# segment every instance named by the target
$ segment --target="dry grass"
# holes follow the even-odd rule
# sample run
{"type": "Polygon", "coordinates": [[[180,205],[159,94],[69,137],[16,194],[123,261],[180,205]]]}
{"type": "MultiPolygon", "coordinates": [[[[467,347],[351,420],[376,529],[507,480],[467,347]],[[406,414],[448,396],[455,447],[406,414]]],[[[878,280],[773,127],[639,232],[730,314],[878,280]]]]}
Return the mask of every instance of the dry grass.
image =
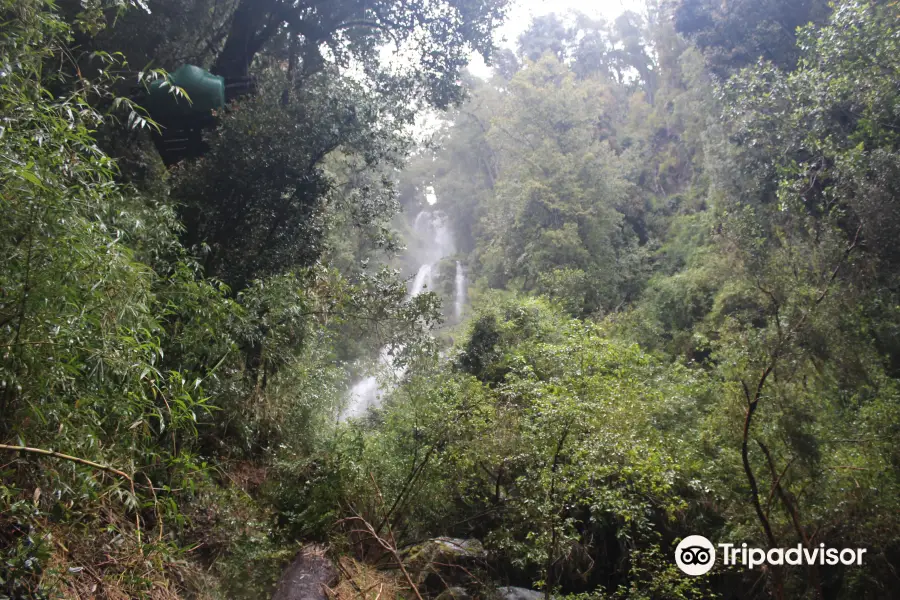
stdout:
{"type": "MultiPolygon", "coordinates": [[[[55,590],[65,600],[131,600],[138,596],[152,600],[180,600],[184,597],[178,591],[186,582],[204,577],[199,569],[181,561],[173,561],[170,555],[160,551],[163,547],[146,546],[143,555],[138,549],[133,536],[126,533],[120,537],[118,543],[108,532],[86,535],[85,531],[67,527],[47,525],[54,542],[55,549],[48,562],[43,582],[45,586],[55,590]]],[[[191,588],[203,589],[197,580],[191,588]]],[[[204,600],[203,596],[195,596],[199,600],[204,600]]]]}
{"type": "Polygon", "coordinates": [[[338,563],[340,574],[340,579],[337,585],[328,591],[329,597],[333,600],[390,600],[407,598],[409,591],[398,574],[382,571],[348,557],[342,557],[338,563]]]}

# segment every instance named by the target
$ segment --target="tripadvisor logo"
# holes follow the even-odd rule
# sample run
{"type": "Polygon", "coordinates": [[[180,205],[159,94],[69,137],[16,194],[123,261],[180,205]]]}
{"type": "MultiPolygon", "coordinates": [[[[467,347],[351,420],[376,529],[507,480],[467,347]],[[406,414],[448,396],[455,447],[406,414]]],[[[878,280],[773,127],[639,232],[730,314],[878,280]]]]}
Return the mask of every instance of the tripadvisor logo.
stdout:
{"type": "MultiPolygon", "coordinates": [[[[767,551],[759,548],[750,548],[745,542],[739,546],[731,543],[719,543],[718,548],[722,550],[723,565],[730,566],[739,564],[751,569],[763,565],[838,565],[861,565],[866,549],[849,549],[826,548],[824,544],[814,547],[807,548],[800,544],[791,548],[774,548],[767,551]]],[[[675,561],[680,570],[686,574],[694,576],[702,575],[710,571],[716,562],[716,549],[707,538],[697,535],[692,535],[683,539],[675,549],[675,561]]]]}
{"type": "Polygon", "coordinates": [[[676,548],[675,557],[677,566],[686,574],[696,576],[705,574],[714,567],[715,559],[715,549],[713,545],[707,538],[697,535],[692,535],[683,539],[676,548]]]}

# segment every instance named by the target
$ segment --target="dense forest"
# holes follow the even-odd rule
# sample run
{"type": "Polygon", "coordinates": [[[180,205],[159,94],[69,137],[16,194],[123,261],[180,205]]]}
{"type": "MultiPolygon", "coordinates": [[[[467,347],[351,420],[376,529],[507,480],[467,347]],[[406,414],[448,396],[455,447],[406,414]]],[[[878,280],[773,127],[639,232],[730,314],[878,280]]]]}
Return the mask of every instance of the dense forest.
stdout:
{"type": "Polygon", "coordinates": [[[538,15],[517,39],[501,43],[497,33],[516,3],[495,0],[0,0],[0,599],[536,599],[896,598],[900,580],[900,254],[891,248],[900,238],[900,10],[897,0],[649,0],[643,9],[603,21],[593,11],[538,15]],[[678,542],[690,535],[758,549],[865,549],[861,563],[730,565],[719,559],[706,575],[686,576],[675,561],[678,542]],[[490,78],[466,70],[475,52],[492,67],[490,78]]]}

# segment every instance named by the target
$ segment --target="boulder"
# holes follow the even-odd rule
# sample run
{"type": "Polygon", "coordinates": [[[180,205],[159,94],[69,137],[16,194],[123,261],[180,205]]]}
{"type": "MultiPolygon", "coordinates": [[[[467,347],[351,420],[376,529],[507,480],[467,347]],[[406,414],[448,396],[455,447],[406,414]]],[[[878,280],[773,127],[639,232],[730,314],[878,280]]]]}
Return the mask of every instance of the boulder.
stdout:
{"type": "Polygon", "coordinates": [[[337,573],[330,560],[325,557],[324,549],[317,546],[307,546],[301,550],[289,566],[284,571],[273,596],[271,600],[329,600],[323,587],[333,585],[337,579],[337,573]]]}
{"type": "Polygon", "coordinates": [[[447,586],[461,586],[470,583],[470,573],[473,568],[477,568],[486,556],[484,546],[476,539],[470,539],[439,537],[427,541],[413,548],[407,555],[406,564],[416,584],[434,593],[443,592],[447,586]]]}
{"type": "Polygon", "coordinates": [[[470,564],[487,556],[480,541],[476,539],[467,539],[443,537],[438,537],[427,541],[411,549],[407,555],[407,562],[414,570],[427,568],[430,563],[435,562],[455,564],[470,564]]]}
{"type": "Polygon", "coordinates": [[[541,592],[524,588],[508,586],[498,588],[499,597],[503,600],[543,600],[544,594],[541,592]]]}
{"type": "Polygon", "coordinates": [[[484,558],[486,554],[483,546],[479,540],[475,539],[466,539],[443,537],[432,539],[432,543],[438,547],[439,553],[446,556],[464,559],[475,559],[484,558]]]}

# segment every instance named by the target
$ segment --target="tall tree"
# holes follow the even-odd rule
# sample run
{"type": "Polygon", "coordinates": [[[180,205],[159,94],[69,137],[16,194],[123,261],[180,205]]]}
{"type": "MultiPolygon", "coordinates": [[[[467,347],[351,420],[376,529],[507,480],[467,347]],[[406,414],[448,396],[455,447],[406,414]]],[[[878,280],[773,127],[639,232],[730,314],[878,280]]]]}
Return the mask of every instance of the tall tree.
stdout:
{"type": "Polygon", "coordinates": [[[327,63],[322,53],[326,48],[337,63],[346,66],[356,60],[369,69],[375,66],[374,54],[379,46],[389,43],[412,52],[415,74],[428,98],[438,106],[445,106],[455,98],[459,88],[455,82],[460,69],[467,63],[467,51],[472,48],[489,58],[493,46],[491,34],[503,16],[507,0],[443,0],[439,2],[420,0],[339,0],[325,3],[314,1],[289,2],[282,0],[240,0],[235,6],[222,49],[216,56],[213,71],[228,78],[239,78],[247,76],[254,59],[264,48],[278,40],[290,54],[288,61],[298,60],[298,69],[307,75],[318,72],[327,63]]]}
{"type": "Polygon", "coordinates": [[[674,14],[677,31],[691,38],[706,53],[713,73],[724,78],[739,69],[763,59],[788,69],[795,66],[800,55],[797,45],[797,28],[811,22],[822,23],[828,13],[828,3],[824,0],[740,0],[725,2],[718,2],[714,0],[681,0],[676,7],[674,14]]]}

